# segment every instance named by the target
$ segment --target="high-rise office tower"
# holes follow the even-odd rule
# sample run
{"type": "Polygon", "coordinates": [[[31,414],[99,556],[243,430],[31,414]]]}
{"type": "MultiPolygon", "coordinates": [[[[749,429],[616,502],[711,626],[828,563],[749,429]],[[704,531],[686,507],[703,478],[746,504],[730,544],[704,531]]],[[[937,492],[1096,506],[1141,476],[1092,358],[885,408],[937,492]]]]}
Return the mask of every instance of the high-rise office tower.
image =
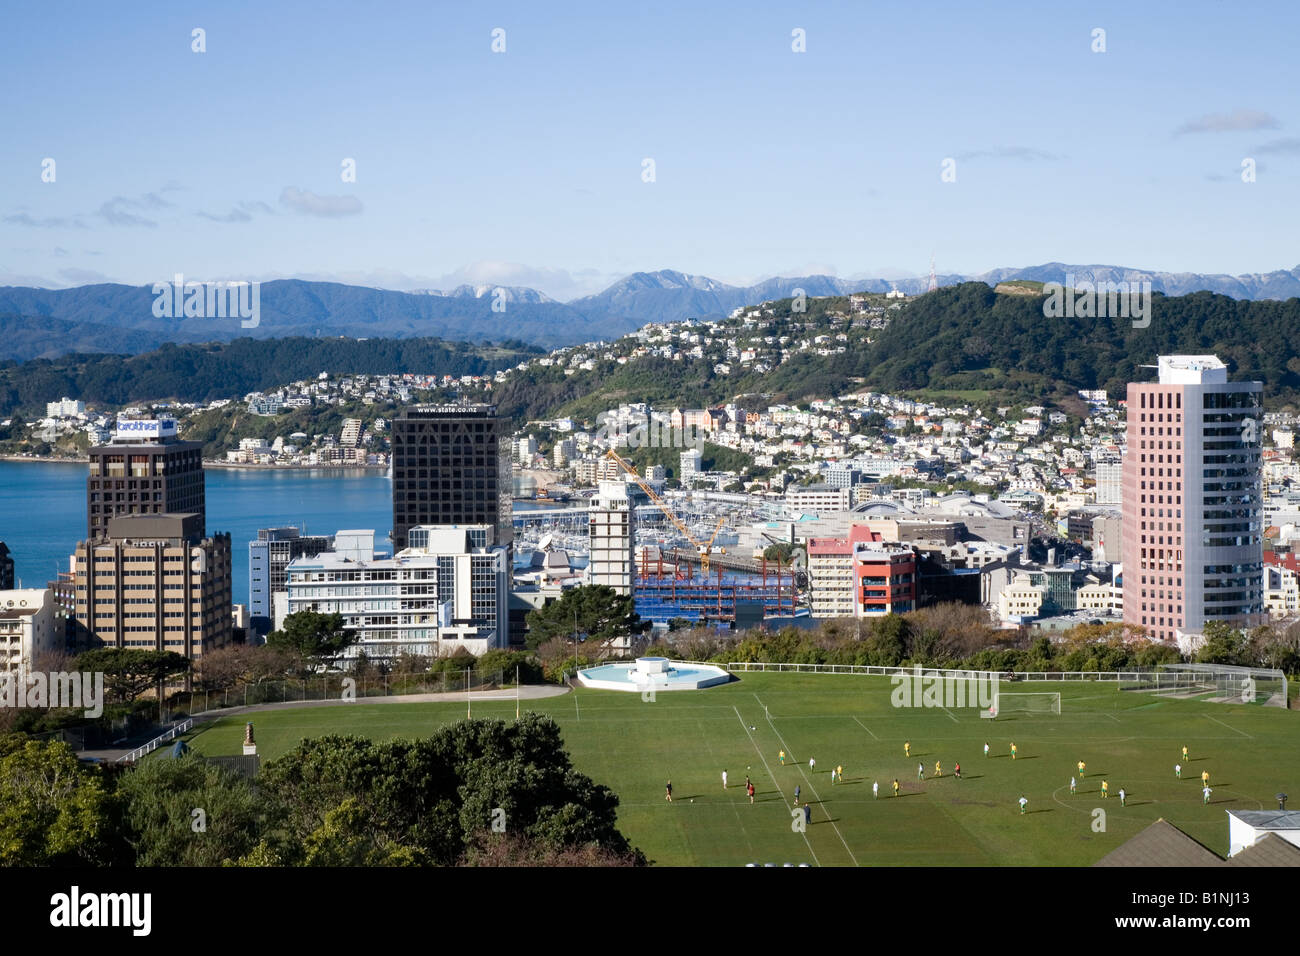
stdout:
{"type": "Polygon", "coordinates": [[[176,420],[163,418],[156,420],[118,420],[112,443],[90,448],[87,487],[87,538],[98,539],[107,536],[108,521],[115,516],[134,514],[186,513],[199,515],[201,529],[205,521],[205,490],[201,443],[178,441],[176,420]]]}
{"type": "Polygon", "coordinates": [[[110,519],[105,537],[80,542],[73,557],[77,621],[93,643],[118,648],[173,651],[194,660],[229,644],[233,636],[231,609],[231,544],[229,534],[204,535],[201,516],[194,514],[123,515],[110,519]]]}
{"type": "Polygon", "coordinates": [[[393,544],[395,553],[407,547],[408,529],[420,525],[493,525],[496,544],[508,545],[512,540],[510,443],[501,441],[500,426],[495,405],[473,405],[425,405],[408,407],[394,420],[391,435],[392,446],[393,544]]]}
{"type": "Polygon", "coordinates": [[[259,529],[257,539],[249,542],[249,613],[251,631],[260,638],[265,636],[272,628],[274,594],[287,591],[287,566],[295,558],[314,555],[333,548],[333,536],[303,536],[297,527],[259,529]]]}
{"type": "Polygon", "coordinates": [[[1155,640],[1174,641],[1182,634],[1198,634],[1210,620],[1248,628],[1264,621],[1262,585],[1262,507],[1260,491],[1262,416],[1260,382],[1229,382],[1226,366],[1213,355],[1159,356],[1158,383],[1130,383],[1127,394],[1127,447],[1123,464],[1123,598],[1125,622],[1144,625],[1155,640]]]}

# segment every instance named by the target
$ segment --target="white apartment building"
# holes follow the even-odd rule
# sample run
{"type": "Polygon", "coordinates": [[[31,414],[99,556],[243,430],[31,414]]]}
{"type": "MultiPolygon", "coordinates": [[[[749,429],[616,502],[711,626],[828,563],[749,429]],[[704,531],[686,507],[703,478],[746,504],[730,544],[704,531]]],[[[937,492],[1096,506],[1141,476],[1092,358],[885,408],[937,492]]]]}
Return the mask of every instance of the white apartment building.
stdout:
{"type": "Polygon", "coordinates": [[[786,495],[786,510],[792,514],[819,514],[849,511],[853,491],[848,487],[834,488],[827,486],[812,486],[801,488],[797,487],[789,490],[786,495]]]}
{"type": "Polygon", "coordinates": [[[84,402],[65,397],[59,401],[47,403],[46,418],[53,418],[76,417],[84,414],[86,408],[84,402]]]}
{"type": "Polygon", "coordinates": [[[1295,571],[1280,566],[1264,564],[1264,599],[1265,607],[1271,618],[1279,618],[1300,613],[1300,580],[1295,571]]]}
{"type": "Polygon", "coordinates": [[[509,549],[495,543],[491,524],[463,525],[416,526],[409,531],[410,546],[390,558],[373,558],[373,532],[338,532],[334,551],[296,559],[287,566],[288,614],[306,611],[342,614],[347,628],[359,632],[359,641],[346,652],[349,658],[363,651],[369,659],[392,659],[404,653],[432,657],[447,655],[462,647],[476,655],[508,644],[509,549]]]}
{"type": "Polygon", "coordinates": [[[0,671],[14,671],[30,672],[35,668],[38,658],[45,653],[63,650],[61,621],[55,614],[53,592],[45,587],[0,591],[0,671]]]}
{"type": "Polygon", "coordinates": [[[702,455],[699,450],[692,449],[680,453],[680,480],[683,486],[687,485],[694,476],[702,471],[702,455]]]}
{"type": "Polygon", "coordinates": [[[811,616],[816,619],[855,616],[854,583],[854,560],[852,552],[845,544],[834,539],[813,539],[808,542],[807,556],[811,616]]]}
{"type": "Polygon", "coordinates": [[[1096,480],[1095,497],[1095,503],[1101,505],[1120,505],[1122,501],[1123,466],[1121,461],[1099,461],[1096,466],[1095,473],[1096,480]]]}

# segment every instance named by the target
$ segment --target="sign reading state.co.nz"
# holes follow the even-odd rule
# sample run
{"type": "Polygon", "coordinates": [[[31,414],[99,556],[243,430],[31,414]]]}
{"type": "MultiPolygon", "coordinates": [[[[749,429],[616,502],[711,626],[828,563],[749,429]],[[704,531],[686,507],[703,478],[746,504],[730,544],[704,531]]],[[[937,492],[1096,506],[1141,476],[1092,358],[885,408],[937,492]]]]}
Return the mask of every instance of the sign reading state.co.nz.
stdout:
{"type": "Polygon", "coordinates": [[[159,438],[177,435],[177,424],[175,419],[166,418],[153,420],[133,419],[118,419],[116,424],[115,437],[119,439],[126,438],[159,438]]]}

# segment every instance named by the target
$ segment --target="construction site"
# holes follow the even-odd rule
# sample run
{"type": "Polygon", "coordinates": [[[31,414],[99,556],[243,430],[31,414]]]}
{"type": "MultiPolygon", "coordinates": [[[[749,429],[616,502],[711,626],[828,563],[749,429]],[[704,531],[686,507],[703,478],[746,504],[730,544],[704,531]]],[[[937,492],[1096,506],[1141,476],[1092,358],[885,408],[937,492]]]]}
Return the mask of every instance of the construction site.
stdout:
{"type": "Polygon", "coordinates": [[[759,560],[757,572],[739,571],[717,566],[697,571],[696,563],[686,560],[684,555],[643,547],[637,554],[633,593],[637,613],[644,619],[664,624],[677,620],[689,621],[692,625],[725,628],[756,626],[765,618],[797,616],[799,598],[794,571],[790,567],[759,560]]]}

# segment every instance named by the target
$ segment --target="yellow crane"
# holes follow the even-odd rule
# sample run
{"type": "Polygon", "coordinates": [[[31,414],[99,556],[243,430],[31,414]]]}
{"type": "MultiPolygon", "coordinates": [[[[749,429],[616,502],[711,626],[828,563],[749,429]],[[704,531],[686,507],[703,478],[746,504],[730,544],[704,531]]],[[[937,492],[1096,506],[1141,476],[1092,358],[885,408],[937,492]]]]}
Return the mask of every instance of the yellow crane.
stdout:
{"type": "MultiPolygon", "coordinates": [[[[634,466],[619,455],[612,449],[607,449],[606,456],[612,459],[629,474],[638,485],[669,519],[676,528],[696,549],[700,557],[702,572],[707,577],[709,570],[709,558],[713,543],[726,520],[726,515],[720,517],[708,542],[701,544],[670,507],[639,474],[634,466]]],[[[719,549],[720,553],[725,553],[725,549],[719,549]]]]}

